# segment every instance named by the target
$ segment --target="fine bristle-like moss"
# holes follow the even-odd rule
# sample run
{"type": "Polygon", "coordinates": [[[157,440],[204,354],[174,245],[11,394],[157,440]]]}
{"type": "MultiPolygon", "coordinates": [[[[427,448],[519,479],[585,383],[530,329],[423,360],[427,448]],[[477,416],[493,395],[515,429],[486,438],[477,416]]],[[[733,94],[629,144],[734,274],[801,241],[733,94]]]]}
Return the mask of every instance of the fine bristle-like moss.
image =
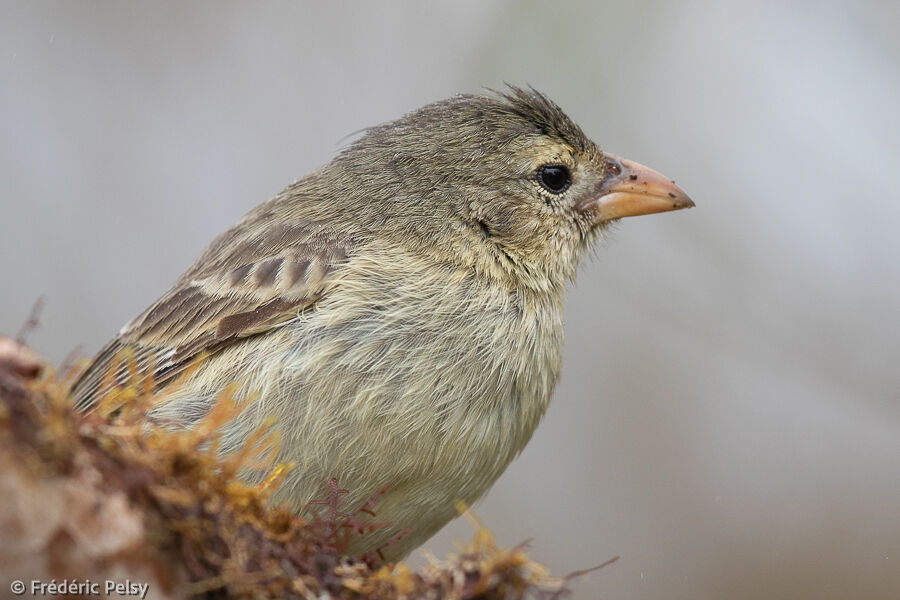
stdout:
{"type": "MultiPolygon", "coordinates": [[[[222,455],[217,448],[217,431],[242,409],[227,392],[194,428],[173,430],[147,416],[151,406],[166,399],[155,395],[152,382],[130,367],[129,383],[116,382],[95,410],[86,414],[74,411],[68,391],[71,381],[51,373],[30,381],[0,366],[0,484],[5,506],[0,510],[1,564],[10,577],[21,578],[26,564],[31,578],[128,579],[149,583],[156,597],[265,598],[518,598],[559,594],[566,580],[548,577],[545,568],[529,559],[521,548],[499,549],[490,533],[481,527],[459,554],[414,571],[403,564],[379,566],[369,557],[345,557],[348,538],[380,524],[341,510],[338,482],[333,480],[331,492],[301,515],[266,502],[290,466],[272,463],[278,443],[277,429],[263,427],[240,452],[222,455]],[[242,468],[270,468],[271,476],[260,486],[245,485],[239,477],[242,468]]],[[[364,511],[377,518],[376,497],[364,511]]]]}

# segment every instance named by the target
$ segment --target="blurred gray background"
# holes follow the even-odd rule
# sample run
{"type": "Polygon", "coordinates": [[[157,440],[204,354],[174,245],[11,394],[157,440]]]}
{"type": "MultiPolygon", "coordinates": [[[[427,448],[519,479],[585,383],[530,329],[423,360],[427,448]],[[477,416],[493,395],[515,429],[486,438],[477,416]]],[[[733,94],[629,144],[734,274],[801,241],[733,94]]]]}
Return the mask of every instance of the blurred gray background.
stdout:
{"type": "MultiPolygon", "coordinates": [[[[533,555],[561,575],[621,555],[620,561],[575,583],[575,598],[634,599],[895,599],[900,597],[900,129],[900,3],[872,0],[852,3],[583,2],[579,3],[464,2],[446,3],[1,2],[0,7],[0,332],[16,333],[39,294],[48,302],[30,344],[56,362],[80,344],[88,355],[167,288],[212,237],[253,207],[335,154],[345,135],[457,92],[528,82],[549,94],[604,148],[651,166],[677,180],[698,204],[695,210],[625,220],[580,276],[568,299],[565,368],[554,402],[530,444],[477,509],[504,545],[532,539],[533,555]]],[[[467,523],[457,521],[427,544],[439,556],[472,534],[467,523]]]]}

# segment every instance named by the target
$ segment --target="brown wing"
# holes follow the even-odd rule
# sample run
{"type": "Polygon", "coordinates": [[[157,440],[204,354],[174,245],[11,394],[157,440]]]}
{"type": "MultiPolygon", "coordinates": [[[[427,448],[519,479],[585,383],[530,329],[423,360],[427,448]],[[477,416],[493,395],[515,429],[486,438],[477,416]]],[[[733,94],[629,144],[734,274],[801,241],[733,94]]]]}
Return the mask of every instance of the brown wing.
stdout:
{"type": "MultiPolygon", "coordinates": [[[[83,410],[92,406],[110,370],[128,347],[140,373],[152,368],[157,384],[163,384],[187,367],[191,360],[204,353],[214,353],[233,341],[266,331],[293,318],[316,302],[327,289],[332,272],[347,260],[347,244],[330,234],[318,223],[263,225],[276,219],[272,212],[257,210],[216,240],[178,281],[170,291],[125,327],[97,356],[75,384],[72,391],[76,407],[83,410]]],[[[123,376],[129,366],[121,363],[116,378],[123,376]]]]}

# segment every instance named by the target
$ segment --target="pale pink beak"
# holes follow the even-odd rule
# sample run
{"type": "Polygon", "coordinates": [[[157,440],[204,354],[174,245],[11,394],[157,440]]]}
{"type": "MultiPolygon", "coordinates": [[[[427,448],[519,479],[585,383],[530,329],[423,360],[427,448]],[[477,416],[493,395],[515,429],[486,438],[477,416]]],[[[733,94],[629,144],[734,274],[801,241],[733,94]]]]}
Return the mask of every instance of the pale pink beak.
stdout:
{"type": "Polygon", "coordinates": [[[696,205],[674,182],[655,171],[638,163],[606,153],[604,161],[610,174],[597,188],[596,193],[578,201],[575,206],[578,211],[590,215],[594,224],[630,216],[635,216],[689,208],[696,205]]]}

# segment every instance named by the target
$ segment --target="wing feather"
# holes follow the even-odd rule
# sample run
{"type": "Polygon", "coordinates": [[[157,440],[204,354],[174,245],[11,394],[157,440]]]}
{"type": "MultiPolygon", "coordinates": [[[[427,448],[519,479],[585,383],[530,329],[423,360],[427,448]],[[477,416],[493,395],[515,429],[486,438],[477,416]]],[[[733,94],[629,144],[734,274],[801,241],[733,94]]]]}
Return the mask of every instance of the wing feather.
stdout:
{"type": "MultiPolygon", "coordinates": [[[[212,354],[236,340],[264,332],[295,317],[312,306],[328,289],[334,271],[347,261],[349,243],[325,232],[319,223],[276,224],[270,227],[259,227],[261,221],[273,218],[271,212],[258,210],[217,238],[168,292],[120,331],[119,335],[103,348],[73,386],[73,396],[78,409],[87,409],[94,404],[110,371],[128,347],[140,373],[152,369],[157,385],[163,385],[187,367],[191,361],[203,354],[212,354]]],[[[119,383],[127,376],[128,364],[122,364],[112,380],[119,383]]]]}

